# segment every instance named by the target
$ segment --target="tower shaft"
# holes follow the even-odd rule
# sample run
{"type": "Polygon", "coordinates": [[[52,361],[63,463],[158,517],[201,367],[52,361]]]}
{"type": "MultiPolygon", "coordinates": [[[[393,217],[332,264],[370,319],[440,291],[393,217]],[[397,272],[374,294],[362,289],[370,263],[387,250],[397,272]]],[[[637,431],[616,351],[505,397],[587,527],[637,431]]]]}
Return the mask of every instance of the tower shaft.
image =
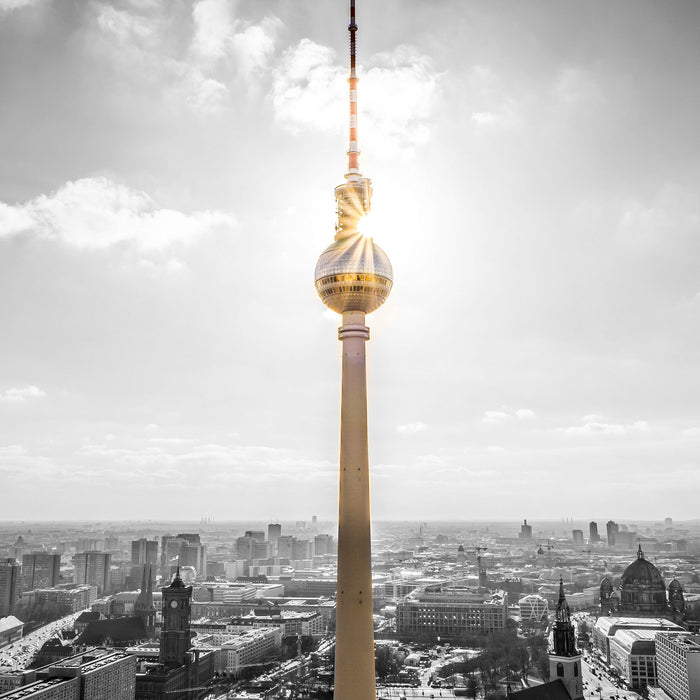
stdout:
{"type": "Polygon", "coordinates": [[[338,572],[336,626],[335,681],[334,700],[376,700],[371,566],[370,503],[367,416],[367,396],[365,343],[369,338],[369,328],[365,326],[365,313],[357,311],[343,313],[343,324],[339,330],[339,338],[343,343],[339,491],[338,550],[338,572]]]}

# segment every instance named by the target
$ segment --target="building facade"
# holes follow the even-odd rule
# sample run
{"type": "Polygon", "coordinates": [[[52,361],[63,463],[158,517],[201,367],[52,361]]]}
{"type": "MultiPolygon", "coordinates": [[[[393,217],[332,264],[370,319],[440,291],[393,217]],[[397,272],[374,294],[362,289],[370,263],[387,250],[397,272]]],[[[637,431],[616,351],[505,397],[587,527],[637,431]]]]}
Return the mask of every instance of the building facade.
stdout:
{"type": "Polygon", "coordinates": [[[22,558],[22,590],[27,591],[39,588],[50,588],[56,586],[60,581],[60,555],[43,552],[35,552],[37,553],[25,554],[22,558]]]}
{"type": "Polygon", "coordinates": [[[21,568],[14,558],[7,558],[0,561],[0,618],[11,615],[19,602],[21,590],[21,568]]]}
{"type": "Polygon", "coordinates": [[[411,595],[397,605],[396,618],[397,635],[404,638],[421,637],[432,639],[458,640],[466,635],[477,634],[484,634],[505,628],[507,617],[507,594],[500,592],[486,594],[473,589],[459,588],[447,588],[441,591],[426,591],[411,595]]]}
{"type": "Polygon", "coordinates": [[[91,551],[85,552],[79,553],[74,556],[74,579],[75,583],[81,585],[96,586],[99,594],[108,593],[111,588],[111,553],[91,551]]]}
{"type": "Polygon", "coordinates": [[[680,633],[657,633],[656,638],[656,653],[658,684],[673,700],[700,700],[700,636],[680,633]]]}

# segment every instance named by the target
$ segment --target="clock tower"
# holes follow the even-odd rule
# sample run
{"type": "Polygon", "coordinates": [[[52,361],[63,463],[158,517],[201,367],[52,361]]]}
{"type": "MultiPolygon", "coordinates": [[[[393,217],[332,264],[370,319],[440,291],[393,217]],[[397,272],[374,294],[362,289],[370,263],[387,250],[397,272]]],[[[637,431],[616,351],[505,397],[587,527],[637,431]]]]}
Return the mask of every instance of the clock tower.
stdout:
{"type": "Polygon", "coordinates": [[[182,666],[185,662],[186,653],[190,649],[191,643],[190,627],[192,587],[186,587],[180,577],[179,568],[169,587],[162,588],[162,610],[163,624],[160,643],[160,655],[159,659],[162,664],[172,667],[182,666]]]}

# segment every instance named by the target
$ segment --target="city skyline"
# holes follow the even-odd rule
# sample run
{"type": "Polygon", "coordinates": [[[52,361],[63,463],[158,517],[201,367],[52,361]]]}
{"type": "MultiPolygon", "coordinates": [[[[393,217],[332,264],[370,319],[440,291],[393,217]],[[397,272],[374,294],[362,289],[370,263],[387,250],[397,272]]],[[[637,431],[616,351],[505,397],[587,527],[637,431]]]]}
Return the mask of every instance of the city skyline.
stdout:
{"type": "MultiPolygon", "coordinates": [[[[346,3],[283,2],[107,3],[0,0],[0,83],[7,98],[0,125],[0,470],[7,520],[97,519],[196,518],[289,520],[307,512],[332,521],[337,504],[338,376],[337,316],[322,309],[311,282],[315,258],[334,232],[333,189],[343,175],[346,123],[346,3]]],[[[544,520],[570,515],[580,520],[692,518],[700,482],[697,346],[700,335],[698,148],[696,134],[699,7],[686,2],[660,8],[650,3],[528,5],[400,2],[360,3],[362,168],[374,181],[372,223],[398,272],[391,300],[368,321],[375,339],[369,359],[372,512],[376,520],[544,520]],[[565,507],[556,499],[564,487],[577,497],[565,507]]]]}

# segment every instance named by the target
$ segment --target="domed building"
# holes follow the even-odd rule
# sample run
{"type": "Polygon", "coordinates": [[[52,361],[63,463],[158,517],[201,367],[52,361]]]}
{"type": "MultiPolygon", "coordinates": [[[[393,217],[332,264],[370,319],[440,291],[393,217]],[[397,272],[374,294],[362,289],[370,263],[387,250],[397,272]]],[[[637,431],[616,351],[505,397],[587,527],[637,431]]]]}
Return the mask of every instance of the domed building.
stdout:
{"type": "Polygon", "coordinates": [[[670,611],[666,591],[666,586],[663,578],[656,566],[646,559],[640,544],[636,560],[629,565],[622,575],[620,581],[620,596],[619,613],[624,614],[657,617],[668,616],[670,611]]]}

